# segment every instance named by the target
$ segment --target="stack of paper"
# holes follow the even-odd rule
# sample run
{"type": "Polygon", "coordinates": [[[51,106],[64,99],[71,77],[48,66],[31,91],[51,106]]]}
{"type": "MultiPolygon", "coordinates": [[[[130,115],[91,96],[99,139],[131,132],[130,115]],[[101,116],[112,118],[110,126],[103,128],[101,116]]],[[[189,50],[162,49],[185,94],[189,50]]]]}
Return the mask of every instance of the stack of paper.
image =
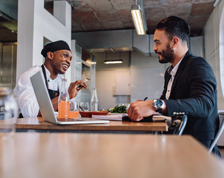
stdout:
{"type": "Polygon", "coordinates": [[[122,121],[122,117],[125,116],[127,116],[127,114],[114,114],[112,115],[92,115],[92,118],[97,119],[114,120],[121,121],[122,121]]]}

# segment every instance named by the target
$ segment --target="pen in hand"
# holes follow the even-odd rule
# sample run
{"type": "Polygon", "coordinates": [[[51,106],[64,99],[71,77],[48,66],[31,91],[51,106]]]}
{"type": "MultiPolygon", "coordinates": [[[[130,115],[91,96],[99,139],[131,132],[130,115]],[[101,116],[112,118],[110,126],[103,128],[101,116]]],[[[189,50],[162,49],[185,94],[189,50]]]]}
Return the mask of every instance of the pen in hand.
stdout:
{"type": "Polygon", "coordinates": [[[149,97],[145,97],[143,101],[146,101],[148,98],[149,97]]]}
{"type": "MultiPolygon", "coordinates": [[[[86,78],[84,82],[84,83],[90,80],[89,78],[86,78]]],[[[81,85],[79,84],[76,89],[80,89],[81,87],[81,85]]]]}

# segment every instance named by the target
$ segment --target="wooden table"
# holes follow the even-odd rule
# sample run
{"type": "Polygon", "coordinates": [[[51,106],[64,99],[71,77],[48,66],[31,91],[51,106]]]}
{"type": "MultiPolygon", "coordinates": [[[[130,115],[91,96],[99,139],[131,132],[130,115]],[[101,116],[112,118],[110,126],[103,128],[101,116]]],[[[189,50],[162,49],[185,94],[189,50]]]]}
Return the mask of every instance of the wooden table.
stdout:
{"type": "MultiPolygon", "coordinates": [[[[133,132],[139,131],[143,132],[152,131],[167,131],[168,129],[167,123],[163,122],[139,122],[119,121],[110,121],[109,124],[83,124],[75,125],[77,124],[71,125],[58,125],[47,122],[46,122],[41,118],[43,117],[36,117],[32,118],[22,118],[18,119],[17,124],[17,129],[28,129],[41,130],[68,131],[127,131],[133,132]]],[[[0,124],[1,126],[1,121],[0,124]]]]}
{"type": "Polygon", "coordinates": [[[3,140],[0,138],[0,178],[46,178],[51,177],[58,178],[62,177],[95,178],[146,178],[150,177],[155,178],[220,178],[224,178],[224,162],[208,153],[208,151],[191,136],[171,136],[132,134],[91,134],[69,133],[16,133],[11,139],[3,140]]]}

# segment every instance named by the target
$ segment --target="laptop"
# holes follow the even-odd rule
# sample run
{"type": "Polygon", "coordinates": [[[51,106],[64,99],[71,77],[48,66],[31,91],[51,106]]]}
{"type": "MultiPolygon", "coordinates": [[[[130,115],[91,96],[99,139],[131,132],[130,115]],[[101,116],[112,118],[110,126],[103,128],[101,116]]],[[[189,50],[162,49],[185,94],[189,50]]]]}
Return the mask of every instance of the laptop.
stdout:
{"type": "Polygon", "coordinates": [[[37,73],[30,77],[31,82],[37,99],[40,109],[42,116],[44,120],[51,123],[63,125],[70,124],[94,124],[109,123],[109,120],[97,120],[90,118],[85,117],[79,118],[66,119],[62,120],[58,120],[57,116],[56,116],[50,99],[46,86],[44,78],[42,71],[38,71],[37,73]]]}

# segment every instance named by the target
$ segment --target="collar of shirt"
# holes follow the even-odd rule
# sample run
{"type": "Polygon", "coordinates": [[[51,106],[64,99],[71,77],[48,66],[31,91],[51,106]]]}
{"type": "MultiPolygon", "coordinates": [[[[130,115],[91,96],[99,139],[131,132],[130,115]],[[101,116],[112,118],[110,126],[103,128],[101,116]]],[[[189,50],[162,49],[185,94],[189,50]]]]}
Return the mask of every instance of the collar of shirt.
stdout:
{"type": "Polygon", "coordinates": [[[181,62],[184,57],[182,57],[180,61],[174,66],[176,67],[174,67],[171,65],[168,70],[168,72],[171,76],[172,74],[172,77],[175,77],[175,75],[178,69],[181,62]]]}
{"type": "Polygon", "coordinates": [[[60,75],[58,74],[57,76],[53,81],[50,77],[50,71],[44,66],[46,72],[46,76],[48,84],[48,88],[52,90],[56,90],[54,91],[58,90],[59,86],[60,85],[58,79],[59,81],[60,75]]]}
{"type": "MultiPolygon", "coordinates": [[[[46,74],[47,81],[50,82],[48,81],[52,80],[50,77],[50,72],[45,66],[44,64],[44,66],[46,74]]],[[[55,80],[56,80],[58,76],[54,79],[55,80]]]]}

